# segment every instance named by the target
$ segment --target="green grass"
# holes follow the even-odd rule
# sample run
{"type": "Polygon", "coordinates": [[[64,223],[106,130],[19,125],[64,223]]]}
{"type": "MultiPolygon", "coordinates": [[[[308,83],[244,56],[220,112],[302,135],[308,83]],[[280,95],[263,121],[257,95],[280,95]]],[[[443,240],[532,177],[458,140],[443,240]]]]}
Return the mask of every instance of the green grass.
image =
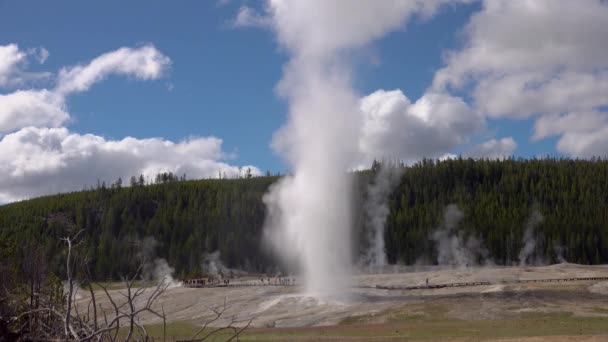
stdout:
{"type": "MultiPolygon", "coordinates": [[[[486,320],[461,320],[445,317],[443,308],[439,306],[419,314],[404,314],[394,310],[374,315],[353,316],[342,321],[340,325],[323,327],[287,328],[250,328],[242,334],[241,341],[270,341],[322,339],[376,338],[421,340],[428,339],[467,338],[495,338],[520,337],[570,335],[608,335],[608,318],[596,317],[577,317],[567,313],[557,314],[529,313],[513,318],[486,320]],[[367,324],[377,318],[380,314],[388,318],[387,323],[379,324],[367,324]]],[[[184,322],[167,324],[167,336],[176,339],[184,339],[189,338],[199,329],[195,326],[184,322]]],[[[157,338],[162,337],[162,325],[147,326],[149,334],[157,338]]],[[[211,341],[221,341],[226,339],[227,334],[218,335],[211,341]]]]}
{"type": "MultiPolygon", "coordinates": [[[[608,334],[608,318],[598,317],[575,317],[568,313],[553,314],[537,313],[530,313],[522,314],[514,318],[509,318],[485,320],[460,320],[446,317],[438,307],[431,310],[435,313],[429,315],[428,311],[423,314],[417,315],[406,314],[397,312],[387,312],[388,322],[390,322],[384,330],[389,332],[394,329],[404,333],[409,339],[437,339],[453,337],[474,338],[491,338],[537,336],[573,335],[584,334],[608,334]]],[[[372,325],[368,326],[373,329],[372,325]]]]}
{"type": "Polygon", "coordinates": [[[596,307],[592,308],[592,311],[596,313],[604,314],[608,314],[608,308],[602,307],[596,307]]]}
{"type": "MultiPolygon", "coordinates": [[[[200,327],[186,322],[176,322],[174,323],[170,323],[166,325],[165,335],[168,341],[179,340],[184,340],[192,338],[200,329],[200,327]]],[[[163,324],[158,324],[154,325],[145,326],[148,335],[156,340],[162,340],[163,334],[163,324]]],[[[223,331],[213,334],[207,341],[224,341],[231,336],[230,331],[223,331]]],[[[118,335],[119,339],[124,339],[128,334],[128,328],[122,327],[118,335]]],[[[208,328],[196,337],[201,338],[216,328],[208,328]]],[[[140,335],[136,330],[133,335],[137,339],[140,335]]]]}
{"type": "Polygon", "coordinates": [[[348,317],[344,319],[340,322],[340,325],[350,325],[365,324],[373,320],[376,316],[375,314],[366,314],[364,315],[357,315],[348,317]]]}

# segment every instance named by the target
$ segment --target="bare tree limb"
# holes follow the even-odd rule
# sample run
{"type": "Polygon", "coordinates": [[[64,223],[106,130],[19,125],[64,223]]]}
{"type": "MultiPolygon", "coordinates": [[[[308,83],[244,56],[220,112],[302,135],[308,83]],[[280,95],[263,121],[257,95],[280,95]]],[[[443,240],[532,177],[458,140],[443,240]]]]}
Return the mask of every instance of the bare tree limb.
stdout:
{"type": "MultiPolygon", "coordinates": [[[[72,298],[74,279],[73,281],[72,266],[72,248],[75,247],[74,243],[80,234],[84,230],[80,229],[73,237],[65,237],[61,239],[68,245],[68,253],[66,263],[66,267],[68,286],[68,293],[67,297],[68,301],[67,306],[65,317],[65,336],[68,337],[71,335],[75,338],[79,338],[76,334],[70,324],[71,316],[72,298]]],[[[76,246],[79,244],[77,242],[76,246]]]]}

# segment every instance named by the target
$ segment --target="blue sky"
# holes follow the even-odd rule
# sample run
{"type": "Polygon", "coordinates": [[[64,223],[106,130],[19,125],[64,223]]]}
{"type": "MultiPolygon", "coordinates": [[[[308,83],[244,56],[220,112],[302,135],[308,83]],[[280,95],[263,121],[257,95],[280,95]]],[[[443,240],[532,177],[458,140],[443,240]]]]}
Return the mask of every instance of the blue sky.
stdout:
{"type": "Polygon", "coordinates": [[[42,2],[27,1],[0,1],[0,44],[15,42],[24,47],[45,47],[51,54],[48,60],[40,69],[55,70],[67,65],[84,63],[103,53],[120,47],[151,43],[173,61],[169,73],[159,81],[143,83],[119,77],[112,77],[89,91],[71,98],[68,105],[74,121],[69,127],[78,132],[99,134],[110,138],[137,137],[161,137],[176,140],[189,136],[205,136],[212,135],[223,138],[226,151],[237,151],[241,163],[260,165],[263,169],[282,170],[280,162],[269,149],[273,131],[279,127],[284,118],[284,106],[274,94],[274,86],[281,74],[281,67],[285,59],[279,52],[270,33],[257,30],[234,30],[227,24],[236,11],[234,5],[218,6],[212,1],[182,1],[177,5],[162,1],[114,1],[87,3],[80,1],[42,2]]]}
{"type": "MultiPolygon", "coordinates": [[[[139,139],[159,138],[162,143],[214,136],[222,140],[220,160],[227,165],[253,165],[261,171],[284,172],[290,167],[271,147],[273,135],[286,121],[289,105],[274,91],[291,56],[272,29],[251,22],[234,25],[237,14],[245,8],[262,17],[271,15],[263,1],[105,1],[101,2],[61,1],[0,0],[0,46],[18,45],[18,50],[27,54],[27,62],[20,63],[18,72],[48,72],[51,76],[15,86],[0,87],[0,95],[8,95],[17,90],[51,89],[61,69],[89,63],[97,57],[124,47],[133,48],[152,46],[171,61],[162,73],[144,81],[137,73],[108,73],[87,90],[73,93],[61,104],[71,119],[52,126],[68,129],[63,134],[92,135],[111,141],[122,141],[126,136],[139,139]],[[47,49],[50,54],[45,63],[36,63],[30,49],[47,49]]],[[[415,103],[427,94],[443,94],[446,101],[464,101],[466,108],[479,122],[455,133],[452,128],[436,127],[429,131],[454,136],[430,150],[402,152],[391,146],[390,154],[413,160],[430,153],[433,158],[460,153],[477,157],[511,155],[527,157],[545,155],[585,157],[604,153],[603,130],[571,126],[584,111],[603,125],[607,101],[597,96],[585,107],[564,105],[550,97],[562,90],[560,80],[578,80],[587,75],[603,86],[606,63],[594,59],[582,66],[571,56],[584,60],[594,47],[602,44],[604,29],[600,23],[587,31],[571,28],[573,39],[550,38],[558,30],[560,11],[569,11],[583,19],[597,13],[605,15],[607,4],[590,0],[573,10],[542,0],[540,10],[527,2],[522,6],[501,0],[490,6],[482,1],[451,0],[424,18],[413,11],[404,15],[404,23],[353,53],[353,88],[357,96],[364,97],[380,89],[400,91],[400,102],[405,111],[417,112],[415,103]],[[553,40],[562,51],[576,50],[578,54],[544,57],[534,47],[553,40]],[[497,61],[501,56],[522,52],[523,62],[497,61]],[[541,29],[528,37],[525,31],[536,22],[545,22],[546,32],[541,29]],[[522,77],[528,82],[540,82],[539,92],[530,95],[522,77]],[[464,82],[433,82],[442,74],[464,82]],[[505,89],[517,89],[522,90],[505,101],[505,89]],[[476,49],[489,41],[498,43],[487,49],[476,49]],[[538,58],[547,58],[547,67],[535,64],[538,58]],[[527,39],[524,51],[514,41],[527,39]],[[526,11],[533,11],[534,18],[526,23],[526,11]],[[592,140],[580,140],[591,133],[592,140]],[[513,29],[513,38],[504,36],[513,29]]],[[[27,197],[31,190],[0,192],[0,201],[27,197]]],[[[406,144],[408,139],[375,137],[376,141],[389,141],[393,144],[406,144]]],[[[7,136],[22,132],[15,128],[2,132],[0,126],[0,137],[7,136]]],[[[578,96],[587,101],[593,95],[565,95],[575,103],[578,96]]],[[[131,172],[152,168],[147,164],[127,169],[131,172]]],[[[464,121],[449,119],[451,126],[462,126],[464,121]]],[[[41,156],[29,155],[30,164],[41,156]]],[[[383,113],[389,119],[397,113],[383,113]]],[[[95,183],[83,178],[80,183],[95,183]]],[[[96,175],[111,178],[111,174],[96,175]]]]}
{"type": "MultiPolygon", "coordinates": [[[[102,53],[126,46],[151,43],[172,60],[171,70],[163,79],[153,82],[141,83],[120,77],[112,77],[89,91],[71,98],[68,103],[74,121],[69,127],[76,132],[96,134],[118,139],[128,136],[140,138],[159,137],[176,140],[189,136],[216,136],[223,139],[225,151],[237,151],[241,163],[258,165],[261,169],[284,172],[287,167],[270,147],[272,135],[285,121],[286,106],[274,91],[287,58],[270,32],[258,29],[234,28],[230,24],[241,3],[236,1],[221,5],[213,1],[182,1],[170,4],[165,1],[107,1],[95,3],[78,1],[44,2],[8,0],[0,2],[0,44],[15,42],[24,47],[45,47],[52,54],[40,70],[57,70],[63,66],[86,62],[102,53]]],[[[378,89],[402,89],[410,99],[417,99],[431,83],[434,71],[441,66],[442,52],[458,44],[458,34],[477,5],[445,8],[437,17],[427,20],[415,20],[408,28],[392,33],[374,45],[369,52],[379,59],[380,65],[375,66],[366,61],[360,63],[356,86],[362,95],[378,89]]]]}

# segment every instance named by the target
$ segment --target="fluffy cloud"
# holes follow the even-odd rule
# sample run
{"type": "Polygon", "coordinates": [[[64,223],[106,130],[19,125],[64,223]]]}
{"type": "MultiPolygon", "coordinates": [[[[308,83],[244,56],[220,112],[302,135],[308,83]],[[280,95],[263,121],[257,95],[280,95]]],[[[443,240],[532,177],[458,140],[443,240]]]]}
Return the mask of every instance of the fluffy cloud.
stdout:
{"type": "Polygon", "coordinates": [[[12,77],[19,65],[19,64],[23,62],[26,56],[24,52],[20,51],[17,45],[13,44],[10,44],[5,46],[0,46],[0,86],[6,86],[11,80],[12,82],[12,77]]]}
{"type": "Polygon", "coordinates": [[[66,94],[68,93],[86,91],[95,83],[100,81],[112,74],[132,76],[141,80],[150,80],[159,78],[162,74],[171,64],[171,60],[159,51],[153,46],[149,45],[133,49],[124,47],[97,57],[85,66],[81,65],[60,70],[58,77],[56,90],[60,93],[66,94]]]}
{"type": "Polygon", "coordinates": [[[217,177],[219,171],[229,177],[241,175],[249,167],[254,175],[260,174],[259,170],[252,166],[237,167],[230,165],[222,160],[229,159],[221,149],[222,141],[214,137],[192,138],[179,142],[173,142],[159,138],[143,139],[127,138],[120,140],[107,140],[99,136],[88,134],[83,135],[69,132],[67,128],[40,128],[28,127],[3,137],[0,141],[0,171],[4,176],[0,182],[0,201],[11,201],[46,194],[78,190],[99,180],[110,182],[120,177],[127,182],[130,176],[143,174],[147,177],[153,177],[160,172],[173,172],[179,175],[186,174],[190,178],[217,177]]]}
{"type": "Polygon", "coordinates": [[[560,136],[557,145],[558,151],[568,154],[583,157],[590,157],[595,156],[604,157],[608,156],[608,113],[596,111],[588,112],[575,112],[562,115],[557,114],[541,116],[536,122],[533,139],[536,140],[551,136],[560,136]]]}
{"type": "Polygon", "coordinates": [[[361,109],[364,115],[362,133],[359,145],[362,155],[361,166],[369,166],[373,158],[396,158],[407,161],[411,161],[426,157],[440,157],[457,146],[468,141],[469,136],[484,128],[483,118],[470,109],[468,105],[459,98],[440,93],[428,93],[413,103],[399,90],[389,91],[379,90],[361,99],[361,109]]]}
{"type": "Polygon", "coordinates": [[[23,69],[27,62],[28,57],[31,56],[35,57],[41,64],[45,62],[49,54],[47,50],[43,48],[35,49],[31,49],[27,51],[23,51],[15,44],[9,44],[7,45],[0,45],[0,87],[12,87],[22,85],[27,82],[50,77],[49,73],[40,72],[36,73],[30,72],[25,72],[23,69]]]}
{"type": "Polygon", "coordinates": [[[549,76],[538,73],[510,74],[496,79],[485,79],[480,81],[474,94],[479,110],[492,117],[528,118],[536,114],[549,113],[560,113],[574,111],[583,111],[598,107],[608,103],[608,71],[593,73],[584,73],[565,71],[549,76]]]}
{"type": "MultiPolygon", "coordinates": [[[[65,104],[70,93],[88,91],[91,86],[112,74],[129,76],[142,80],[150,80],[160,78],[172,62],[152,45],[135,48],[122,48],[102,55],[94,59],[90,63],[61,69],[56,79],[56,86],[52,89],[37,89],[19,90],[6,94],[0,94],[0,133],[9,133],[0,137],[0,171],[4,176],[0,183],[0,203],[53,193],[78,190],[95,184],[98,180],[112,182],[119,177],[126,181],[129,177],[142,174],[148,177],[153,177],[160,172],[172,172],[179,175],[186,174],[190,178],[200,178],[224,176],[233,177],[243,173],[249,167],[254,175],[260,174],[259,170],[253,166],[237,167],[226,163],[230,158],[221,149],[222,141],[216,137],[192,138],[179,142],[168,141],[161,138],[137,139],[128,137],[121,140],[107,140],[101,136],[74,133],[61,126],[69,122],[70,116],[65,104]]],[[[44,49],[36,49],[23,52],[16,45],[0,46],[0,86],[21,84],[20,80],[24,74],[22,67],[27,56],[33,56],[42,64],[50,54],[44,49]]]]}
{"type": "MultiPolygon", "coordinates": [[[[158,79],[167,69],[172,61],[152,46],[149,45],[137,48],[122,48],[99,56],[86,65],[63,68],[58,74],[55,89],[19,90],[6,94],[0,94],[0,133],[13,131],[27,126],[48,127],[58,127],[68,121],[70,117],[66,109],[66,96],[74,92],[80,92],[88,90],[93,84],[102,80],[110,74],[116,74],[130,76],[143,80],[158,79]]],[[[48,58],[49,53],[44,49],[33,49],[27,53],[21,51],[15,44],[0,47],[0,85],[15,85],[22,84],[24,79],[31,79],[41,74],[25,73],[20,66],[28,55],[32,55],[42,62],[48,58]]]]}
{"type": "Polygon", "coordinates": [[[436,73],[432,88],[443,91],[456,88],[467,89],[471,86],[475,109],[493,118],[501,117],[521,119],[537,116],[535,139],[541,139],[552,131],[551,135],[562,135],[557,147],[562,152],[575,156],[605,155],[608,147],[601,136],[608,128],[605,121],[598,120],[598,111],[608,104],[608,9],[608,3],[599,0],[562,1],[544,0],[489,0],[484,2],[482,10],[472,16],[465,30],[465,46],[461,49],[447,54],[446,66],[436,73]],[[558,118],[561,123],[571,121],[575,116],[578,123],[569,126],[562,124],[558,130],[550,121],[558,118]],[[593,129],[582,134],[580,128],[600,124],[593,129]]]}
{"type": "Polygon", "coordinates": [[[0,94],[0,133],[11,131],[28,126],[44,126],[57,127],[67,121],[70,117],[65,108],[65,103],[63,97],[47,90],[20,90],[6,95],[0,94]]]}
{"type": "Polygon", "coordinates": [[[498,159],[502,159],[507,158],[513,155],[513,153],[517,147],[515,140],[511,137],[507,137],[499,140],[495,139],[491,139],[476,146],[471,149],[464,154],[466,157],[477,158],[498,159]]]}
{"type": "Polygon", "coordinates": [[[605,68],[608,58],[608,44],[605,38],[608,34],[608,6],[600,0],[562,1],[546,0],[493,0],[484,2],[482,11],[473,15],[465,30],[466,42],[464,49],[448,54],[446,67],[437,73],[435,80],[436,87],[447,84],[460,85],[467,81],[467,77],[499,77],[506,74],[535,72],[550,75],[560,70],[575,70],[581,72],[591,72],[597,68],[605,68]]]}

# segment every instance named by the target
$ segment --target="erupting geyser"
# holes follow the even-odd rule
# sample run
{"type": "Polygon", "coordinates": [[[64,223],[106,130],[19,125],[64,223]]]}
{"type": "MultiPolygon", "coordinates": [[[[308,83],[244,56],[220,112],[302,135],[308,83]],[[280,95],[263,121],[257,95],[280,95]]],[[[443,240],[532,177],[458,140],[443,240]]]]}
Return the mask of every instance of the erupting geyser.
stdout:
{"type": "Polygon", "coordinates": [[[347,287],[352,258],[351,243],[351,176],[348,172],[360,156],[358,147],[362,116],[359,107],[359,96],[352,90],[350,58],[353,52],[401,25],[410,13],[432,11],[439,3],[393,0],[380,1],[310,0],[304,1],[270,0],[267,5],[268,19],[281,46],[285,48],[290,57],[277,91],[289,102],[289,121],[275,136],[272,145],[289,163],[292,174],[284,178],[269,191],[264,200],[268,208],[266,236],[280,256],[289,264],[297,267],[308,294],[335,293],[347,287]]]}
{"type": "Polygon", "coordinates": [[[288,124],[275,135],[274,144],[284,155],[293,169],[293,175],[285,177],[280,183],[273,187],[265,199],[269,212],[270,235],[275,247],[288,260],[296,264],[304,276],[304,284],[309,293],[333,293],[346,286],[349,272],[351,255],[350,245],[351,215],[351,176],[347,171],[356,157],[358,129],[358,100],[351,93],[347,72],[341,68],[333,54],[309,54],[305,56],[296,55],[287,67],[285,77],[279,86],[280,91],[290,102],[290,115],[288,124]]]}

